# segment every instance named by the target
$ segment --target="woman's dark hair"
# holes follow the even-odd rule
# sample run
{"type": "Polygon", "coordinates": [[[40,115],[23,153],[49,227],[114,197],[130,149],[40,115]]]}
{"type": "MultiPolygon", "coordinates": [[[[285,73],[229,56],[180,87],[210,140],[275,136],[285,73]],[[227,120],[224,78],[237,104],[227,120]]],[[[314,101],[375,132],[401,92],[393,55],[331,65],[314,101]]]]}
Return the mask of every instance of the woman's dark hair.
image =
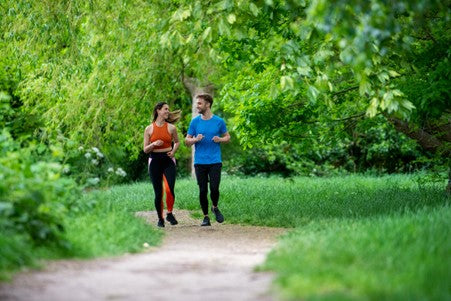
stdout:
{"type": "MultiPolygon", "coordinates": [[[[178,121],[181,117],[181,110],[175,110],[177,111],[169,112],[169,117],[165,120],[170,123],[174,123],[178,121]]],[[[168,104],[165,102],[158,102],[155,106],[153,110],[153,122],[155,122],[158,116],[158,112],[157,111],[162,109],[163,106],[168,104]]]]}
{"type": "Polygon", "coordinates": [[[166,102],[158,102],[155,106],[153,110],[153,122],[155,122],[158,116],[158,114],[157,110],[161,110],[163,106],[167,104],[166,102]]]}

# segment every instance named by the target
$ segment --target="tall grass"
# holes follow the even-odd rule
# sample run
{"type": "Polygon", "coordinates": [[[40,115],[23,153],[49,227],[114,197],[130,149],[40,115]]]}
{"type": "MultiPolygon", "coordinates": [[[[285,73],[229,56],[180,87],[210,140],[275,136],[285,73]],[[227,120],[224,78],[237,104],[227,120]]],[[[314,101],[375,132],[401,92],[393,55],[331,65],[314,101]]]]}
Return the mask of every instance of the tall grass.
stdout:
{"type": "Polygon", "coordinates": [[[149,210],[146,200],[148,198],[147,191],[149,188],[142,184],[138,184],[117,186],[104,191],[95,191],[86,195],[82,201],[82,214],[76,214],[70,217],[66,221],[66,236],[71,244],[71,256],[84,257],[88,258],[102,256],[118,255],[127,252],[137,252],[142,250],[145,243],[149,245],[155,245],[159,243],[161,238],[162,233],[147,223],[142,219],[136,218],[134,214],[136,211],[149,210]]]}
{"type": "MultiPolygon", "coordinates": [[[[450,287],[451,269],[451,213],[448,196],[444,194],[444,183],[437,185],[416,181],[415,176],[395,175],[380,177],[360,176],[356,175],[339,178],[243,178],[224,176],[221,185],[221,196],[219,205],[228,223],[235,223],[285,227],[289,228],[289,233],[283,237],[261,268],[275,271],[277,275],[277,287],[281,295],[288,299],[323,300],[378,300],[383,299],[398,300],[442,300],[451,299],[450,287]]],[[[143,243],[158,244],[162,232],[133,216],[136,211],[154,210],[152,184],[146,183],[116,186],[104,191],[89,192],[79,201],[80,212],[66,217],[65,221],[67,238],[71,246],[68,252],[52,257],[90,257],[114,255],[142,250],[143,243]]],[[[197,183],[194,179],[178,179],[176,185],[175,216],[178,209],[193,210],[200,219],[197,183]]],[[[11,254],[25,246],[19,238],[9,238],[8,242],[17,241],[2,254],[11,254]]],[[[32,264],[33,252],[22,252],[22,261],[28,265],[32,264]]],[[[0,235],[0,244],[5,243],[5,236],[0,235]]],[[[38,255],[45,258],[50,256],[38,255]]]]}
{"type": "MultiPolygon", "coordinates": [[[[224,177],[221,186],[220,207],[224,214],[227,222],[296,228],[282,238],[277,246],[270,254],[261,269],[275,271],[277,275],[277,288],[283,298],[295,300],[451,300],[451,211],[448,198],[444,192],[445,183],[429,185],[417,180],[417,176],[391,175],[382,177],[350,176],[342,178],[299,178],[291,179],[269,178],[244,178],[224,177]]],[[[177,206],[185,208],[199,210],[195,181],[182,180],[177,183],[177,206]]]]}
{"type": "MultiPolygon", "coordinates": [[[[415,176],[395,175],[376,177],[355,175],[342,178],[338,177],[328,178],[311,178],[301,177],[286,179],[272,177],[266,178],[251,178],[223,177],[220,190],[221,194],[219,206],[226,216],[228,222],[283,227],[292,227],[304,225],[313,220],[328,218],[358,218],[385,215],[406,210],[416,210],[426,206],[440,206],[450,200],[443,194],[444,185],[419,185],[415,180],[415,176]]],[[[193,180],[185,179],[176,183],[176,206],[183,208],[199,210],[197,183],[193,180]]]]}
{"type": "Polygon", "coordinates": [[[277,282],[283,295],[289,299],[320,300],[450,300],[451,254],[450,226],[451,209],[447,206],[439,208],[425,208],[415,212],[411,211],[387,216],[377,216],[366,218],[336,218],[314,222],[298,228],[283,238],[276,249],[271,252],[263,268],[276,271],[278,275],[277,282]]]}
{"type": "Polygon", "coordinates": [[[150,246],[159,244],[163,233],[141,219],[135,217],[134,212],[141,210],[150,210],[149,196],[150,188],[143,184],[137,185],[124,185],[101,191],[93,191],[84,194],[73,211],[66,216],[63,223],[65,229],[64,238],[66,242],[65,247],[57,246],[51,244],[43,246],[34,244],[24,235],[16,233],[8,233],[0,232],[0,280],[8,280],[14,272],[23,267],[42,267],[42,260],[66,258],[92,258],[106,256],[112,256],[141,251],[145,249],[145,243],[150,246]]]}

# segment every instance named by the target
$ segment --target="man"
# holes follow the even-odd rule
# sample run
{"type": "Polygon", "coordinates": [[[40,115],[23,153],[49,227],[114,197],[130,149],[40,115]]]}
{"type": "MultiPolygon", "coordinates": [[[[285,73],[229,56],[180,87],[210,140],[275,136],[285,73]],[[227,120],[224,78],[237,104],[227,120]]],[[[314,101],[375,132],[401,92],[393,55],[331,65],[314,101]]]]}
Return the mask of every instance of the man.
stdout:
{"type": "Polygon", "coordinates": [[[185,140],[187,146],[195,145],[194,167],[199,188],[199,193],[200,203],[204,216],[201,226],[211,226],[210,219],[208,215],[208,182],[210,182],[210,197],[213,205],[211,209],[215,216],[217,222],[222,223],[224,218],[218,207],[219,195],[219,188],[222,164],[220,143],[227,143],[231,140],[223,119],[215,115],[211,111],[211,107],[213,103],[213,98],[207,94],[203,94],[196,97],[196,108],[200,115],[192,119],[185,140]]]}

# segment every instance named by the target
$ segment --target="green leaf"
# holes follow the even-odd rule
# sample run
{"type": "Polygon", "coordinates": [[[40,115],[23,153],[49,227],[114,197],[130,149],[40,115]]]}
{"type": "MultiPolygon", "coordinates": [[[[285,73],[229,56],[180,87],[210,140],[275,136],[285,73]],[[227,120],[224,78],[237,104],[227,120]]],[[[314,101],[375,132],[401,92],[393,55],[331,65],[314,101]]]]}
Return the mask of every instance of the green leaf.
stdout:
{"type": "Polygon", "coordinates": [[[307,94],[310,100],[313,104],[316,103],[318,95],[319,95],[319,90],[315,87],[316,86],[310,85],[308,89],[308,93],[307,94]]]}
{"type": "Polygon", "coordinates": [[[207,41],[211,40],[211,27],[207,27],[202,34],[201,38],[201,42],[202,41],[208,40],[207,41]]]}
{"type": "Polygon", "coordinates": [[[374,117],[377,113],[378,110],[377,109],[379,105],[379,101],[375,96],[370,102],[370,104],[367,109],[366,114],[370,117],[374,117]]]}
{"type": "Polygon", "coordinates": [[[310,74],[312,70],[309,66],[305,66],[307,67],[297,67],[296,69],[299,74],[299,75],[306,76],[310,76],[310,74]]]}
{"type": "Polygon", "coordinates": [[[360,81],[359,88],[359,94],[363,96],[363,95],[368,94],[370,94],[371,87],[371,83],[369,82],[365,79],[364,79],[360,81]]]}
{"type": "Polygon", "coordinates": [[[230,35],[230,31],[229,27],[226,22],[225,23],[223,18],[222,17],[219,21],[218,26],[219,34],[222,35],[230,35]]]}
{"type": "Polygon", "coordinates": [[[252,14],[256,17],[257,17],[259,13],[259,9],[258,8],[255,4],[251,2],[249,5],[250,10],[252,14]]]}
{"type": "Polygon", "coordinates": [[[395,77],[397,77],[401,75],[397,72],[393,70],[389,70],[388,73],[389,71],[390,76],[395,77]]]}
{"type": "Polygon", "coordinates": [[[292,89],[294,87],[294,83],[293,79],[289,76],[282,76],[280,80],[280,85],[282,90],[288,89],[292,89]]]}
{"type": "Polygon", "coordinates": [[[401,106],[410,111],[414,109],[415,109],[415,107],[412,102],[411,102],[406,99],[402,99],[400,102],[401,106]]]}
{"type": "Polygon", "coordinates": [[[236,16],[234,14],[230,14],[227,16],[227,20],[230,24],[234,24],[236,21],[236,16]]]}

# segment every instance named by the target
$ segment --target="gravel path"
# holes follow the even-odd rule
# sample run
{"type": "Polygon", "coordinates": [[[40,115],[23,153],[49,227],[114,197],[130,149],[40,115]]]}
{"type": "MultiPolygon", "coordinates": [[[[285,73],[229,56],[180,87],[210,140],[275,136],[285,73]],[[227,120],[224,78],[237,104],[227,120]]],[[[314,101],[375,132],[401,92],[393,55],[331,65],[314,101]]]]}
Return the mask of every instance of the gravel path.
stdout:
{"type": "MultiPolygon", "coordinates": [[[[72,260],[51,262],[44,270],[19,273],[11,283],[0,284],[0,300],[46,301],[75,300],[79,301],[88,300],[182,300],[186,301],[203,300],[235,300],[258,300],[264,301],[275,300],[271,287],[272,276],[270,273],[254,272],[253,268],[264,261],[266,253],[274,246],[277,236],[283,233],[284,229],[212,223],[212,227],[199,227],[200,221],[192,219],[187,211],[178,210],[174,213],[179,222],[177,226],[166,225],[164,229],[166,233],[163,243],[160,247],[150,249],[143,253],[104,259],[76,261],[72,260]]],[[[156,220],[156,212],[138,212],[137,216],[145,218],[154,225],[156,220]]]]}

